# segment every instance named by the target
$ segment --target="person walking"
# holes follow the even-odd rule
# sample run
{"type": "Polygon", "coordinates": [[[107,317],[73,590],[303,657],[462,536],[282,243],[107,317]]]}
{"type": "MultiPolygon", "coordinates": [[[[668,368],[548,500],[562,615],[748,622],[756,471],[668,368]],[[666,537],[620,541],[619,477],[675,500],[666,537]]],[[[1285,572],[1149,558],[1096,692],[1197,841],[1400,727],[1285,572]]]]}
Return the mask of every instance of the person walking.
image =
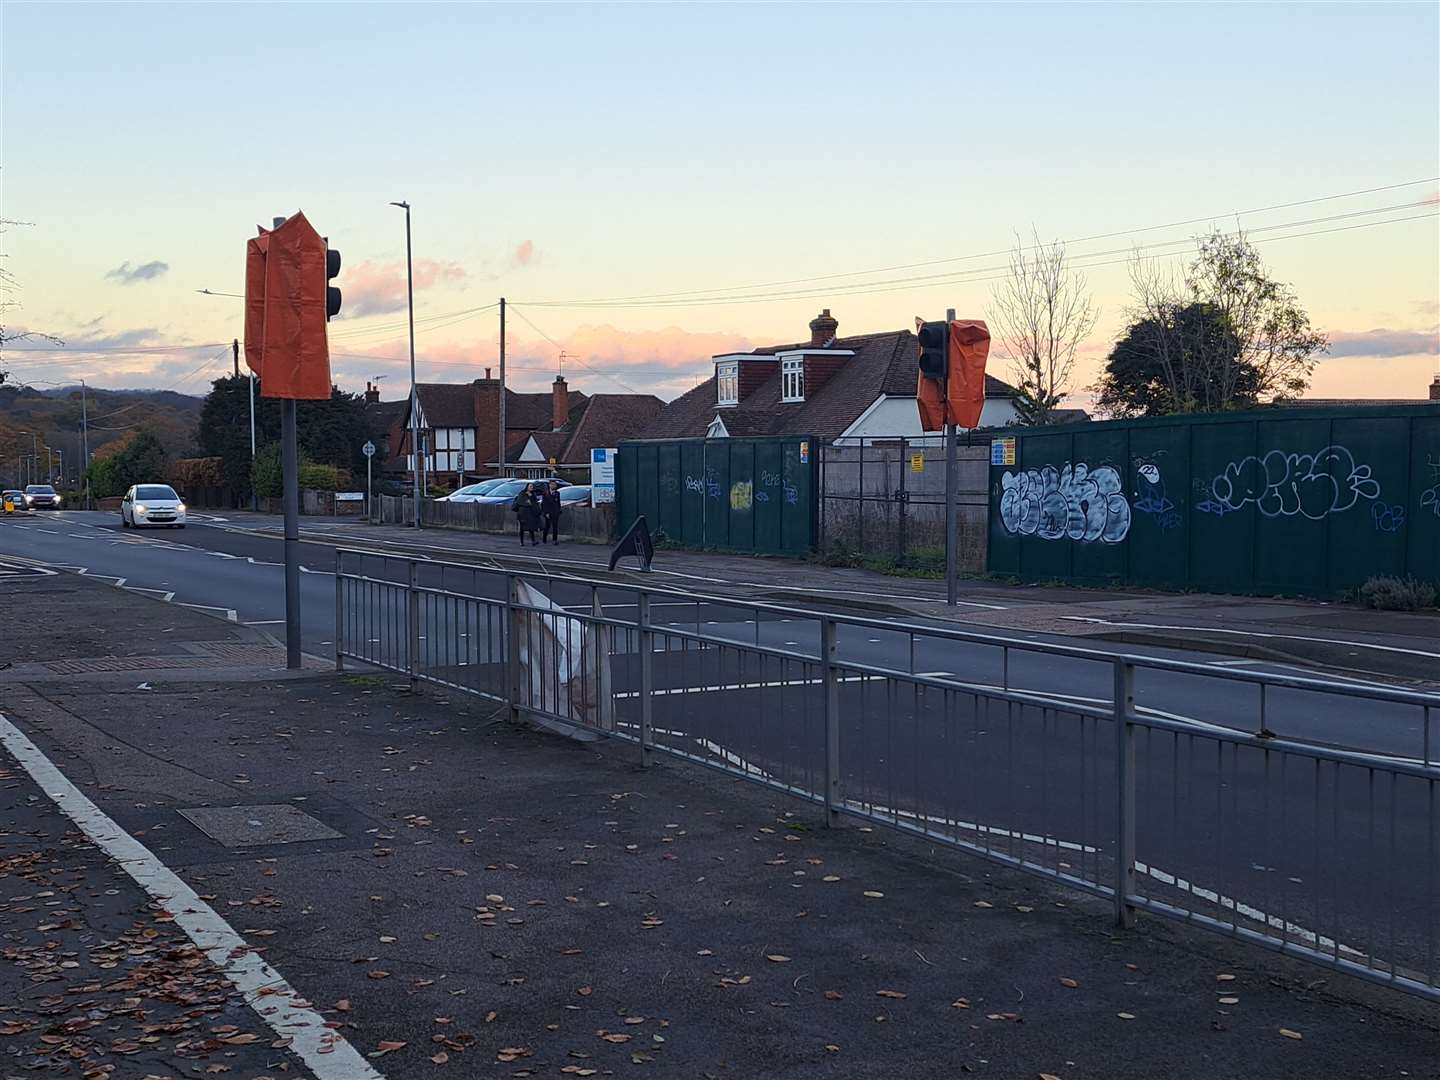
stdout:
{"type": "Polygon", "coordinates": [[[541,512],[543,521],[542,530],[542,542],[548,540],[558,546],[558,526],[561,510],[560,487],[557,481],[551,480],[541,498],[541,512]]]}
{"type": "Polygon", "coordinates": [[[526,534],[528,533],[533,547],[540,543],[535,537],[540,523],[541,509],[537,495],[528,484],[521,490],[511,506],[518,518],[521,546],[525,545],[526,534]]]}

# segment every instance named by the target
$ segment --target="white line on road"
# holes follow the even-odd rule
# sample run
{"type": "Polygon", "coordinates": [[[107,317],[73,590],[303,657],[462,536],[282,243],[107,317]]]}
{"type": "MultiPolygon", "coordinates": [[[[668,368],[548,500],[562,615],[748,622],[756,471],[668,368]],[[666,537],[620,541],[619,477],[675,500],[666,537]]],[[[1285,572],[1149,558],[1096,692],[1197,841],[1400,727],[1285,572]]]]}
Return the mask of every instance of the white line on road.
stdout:
{"type": "Polygon", "coordinates": [[[189,603],[182,603],[178,606],[183,606],[188,608],[205,611],[219,611],[224,613],[228,621],[233,622],[238,622],[238,615],[235,609],[220,606],[189,603]]]}
{"type": "Polygon", "coordinates": [[[172,917],[179,927],[242,994],[261,1020],[289,1044],[318,1080],[384,1080],[380,1074],[294,990],[281,974],[252,951],[251,946],[179,877],[79,791],[20,730],[0,714],[0,741],[63,813],[172,917]]]}
{"type": "Polygon", "coordinates": [[[283,619],[274,619],[270,620],[263,620],[247,621],[243,624],[249,626],[272,625],[278,625],[283,624],[287,621],[283,619]]]}
{"type": "Polygon", "coordinates": [[[1096,617],[1072,616],[1061,616],[1062,619],[1125,629],[1144,629],[1223,634],[1277,640],[1328,644],[1440,659],[1440,653],[1347,639],[1336,639],[1299,635],[1270,633],[1213,627],[1118,622],[1096,617]]]}

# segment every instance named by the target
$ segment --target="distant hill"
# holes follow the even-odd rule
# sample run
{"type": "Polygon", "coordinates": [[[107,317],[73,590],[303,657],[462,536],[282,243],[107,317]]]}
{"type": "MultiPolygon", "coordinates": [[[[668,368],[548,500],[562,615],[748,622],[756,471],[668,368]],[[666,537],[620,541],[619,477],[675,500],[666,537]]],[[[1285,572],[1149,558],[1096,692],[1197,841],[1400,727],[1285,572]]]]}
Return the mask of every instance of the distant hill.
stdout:
{"type": "MultiPolygon", "coordinates": [[[[56,461],[57,473],[62,459],[66,477],[75,479],[81,457],[81,387],[43,389],[0,383],[0,482],[7,486],[17,480],[17,454],[31,454],[31,432],[36,433],[38,443],[61,452],[56,461]]],[[[186,457],[195,453],[196,429],[204,399],[167,390],[111,390],[91,388],[86,391],[89,421],[89,445],[92,456],[96,449],[144,426],[154,429],[172,457],[186,457]]],[[[42,448],[40,456],[43,464],[47,458],[42,448]]]]}

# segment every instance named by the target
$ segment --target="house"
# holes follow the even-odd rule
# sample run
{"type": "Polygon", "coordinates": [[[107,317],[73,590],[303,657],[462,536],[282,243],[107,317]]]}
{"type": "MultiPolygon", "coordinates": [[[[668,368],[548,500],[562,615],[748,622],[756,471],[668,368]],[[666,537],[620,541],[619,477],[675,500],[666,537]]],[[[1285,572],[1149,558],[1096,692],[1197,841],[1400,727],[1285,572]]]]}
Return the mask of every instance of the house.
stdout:
{"type": "MultiPolygon", "coordinates": [[[[714,356],[714,376],[666,406],[642,434],[645,438],[707,437],[714,438],[806,433],[841,445],[862,445],[878,440],[924,438],[917,410],[918,344],[910,329],[839,337],[838,323],[827,308],[809,323],[809,341],[714,356]]],[[[985,376],[985,402],[978,427],[1002,427],[1016,419],[1015,389],[996,377],[985,376]]]]}
{"type": "MultiPolygon", "coordinates": [[[[611,446],[645,425],[664,405],[652,395],[590,394],[570,389],[564,377],[556,377],[549,393],[520,393],[505,387],[505,461],[500,462],[500,384],[487,367],[485,378],[458,384],[417,383],[415,394],[418,404],[417,421],[425,453],[424,470],[433,481],[455,486],[483,475],[534,475],[549,469],[552,458],[557,466],[589,467],[589,451],[592,446],[611,446]]],[[[409,475],[415,464],[410,443],[410,409],[406,400],[392,420],[389,441],[392,467],[409,475]]]]}

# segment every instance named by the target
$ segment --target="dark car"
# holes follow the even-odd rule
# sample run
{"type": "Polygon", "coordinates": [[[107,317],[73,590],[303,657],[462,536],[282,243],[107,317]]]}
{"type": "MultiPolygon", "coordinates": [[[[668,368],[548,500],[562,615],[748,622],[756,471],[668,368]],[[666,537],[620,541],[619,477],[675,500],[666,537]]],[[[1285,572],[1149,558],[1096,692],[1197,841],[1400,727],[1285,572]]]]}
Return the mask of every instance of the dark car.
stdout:
{"type": "Polygon", "coordinates": [[[32,509],[59,509],[62,503],[62,498],[51,485],[28,485],[25,490],[26,503],[32,509]]]}
{"type": "Polygon", "coordinates": [[[0,493],[0,513],[16,513],[28,511],[28,503],[24,492],[17,489],[7,489],[0,493]]]}

